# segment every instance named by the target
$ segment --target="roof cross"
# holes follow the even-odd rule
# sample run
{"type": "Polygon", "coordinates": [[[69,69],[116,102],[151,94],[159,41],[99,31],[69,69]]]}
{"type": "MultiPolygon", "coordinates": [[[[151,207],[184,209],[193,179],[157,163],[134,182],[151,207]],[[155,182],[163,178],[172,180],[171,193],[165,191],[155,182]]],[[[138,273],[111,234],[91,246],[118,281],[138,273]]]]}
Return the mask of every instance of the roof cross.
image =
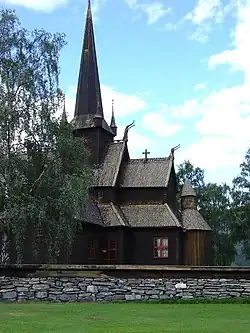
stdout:
{"type": "Polygon", "coordinates": [[[141,153],[144,155],[145,155],[145,162],[148,160],[148,156],[150,153],[146,148],[144,152],[141,153]]]}

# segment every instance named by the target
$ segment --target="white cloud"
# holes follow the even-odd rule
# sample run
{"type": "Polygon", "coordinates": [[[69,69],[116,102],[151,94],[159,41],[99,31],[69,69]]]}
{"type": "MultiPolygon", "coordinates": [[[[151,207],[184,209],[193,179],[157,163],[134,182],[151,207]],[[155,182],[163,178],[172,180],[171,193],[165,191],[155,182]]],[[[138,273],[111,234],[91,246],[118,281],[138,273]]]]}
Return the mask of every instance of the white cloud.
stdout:
{"type": "Polygon", "coordinates": [[[195,30],[189,37],[189,39],[195,40],[199,42],[204,43],[208,41],[210,33],[213,31],[214,25],[221,23],[225,20],[226,16],[232,12],[236,5],[236,0],[228,0],[228,4],[224,4],[222,0],[197,0],[195,6],[192,11],[188,12],[184,17],[184,21],[189,21],[195,26],[195,30]]]}
{"type": "Polygon", "coordinates": [[[111,115],[111,109],[112,99],[114,99],[115,107],[115,114],[118,116],[125,116],[130,114],[134,114],[137,112],[145,110],[147,106],[146,102],[141,98],[135,94],[131,95],[126,94],[119,92],[115,90],[111,87],[106,85],[101,85],[101,87],[103,106],[104,111],[106,119],[110,119],[111,115]]]}
{"type": "Polygon", "coordinates": [[[189,12],[186,16],[186,20],[191,20],[194,24],[198,25],[209,19],[213,18],[218,15],[221,11],[221,1],[219,0],[197,0],[196,6],[195,7],[192,12],[189,12]]]}
{"type": "Polygon", "coordinates": [[[160,113],[154,112],[150,112],[152,113],[147,113],[143,118],[143,126],[148,129],[160,136],[164,137],[168,137],[172,136],[181,130],[182,130],[183,126],[179,124],[175,124],[170,122],[166,120],[166,114],[162,112],[160,113]]]}
{"type": "Polygon", "coordinates": [[[238,2],[237,13],[237,24],[234,31],[232,35],[232,49],[226,50],[220,53],[214,55],[210,57],[209,62],[209,67],[213,68],[218,65],[222,64],[226,64],[231,65],[233,70],[238,70],[242,71],[245,75],[245,82],[250,85],[250,52],[249,43],[250,21],[250,0],[243,0],[238,2]]]}
{"type": "Polygon", "coordinates": [[[199,116],[200,118],[195,127],[197,131],[200,135],[200,139],[195,143],[191,144],[187,149],[181,152],[178,158],[185,159],[189,159],[194,163],[206,169],[214,170],[225,169],[232,167],[237,168],[244,158],[245,152],[250,146],[250,77],[250,65],[248,60],[250,57],[250,52],[248,46],[248,37],[250,30],[250,0],[239,0],[236,15],[236,24],[232,36],[232,48],[217,54],[210,57],[209,62],[209,68],[216,68],[220,64],[230,65],[231,69],[241,71],[244,75],[244,84],[213,92],[201,101],[193,101],[193,107],[188,109],[194,112],[187,113],[187,102],[177,110],[176,116],[185,114],[190,117],[199,116]]]}
{"type": "Polygon", "coordinates": [[[204,90],[206,87],[206,83],[205,82],[201,82],[203,83],[196,84],[194,88],[195,92],[196,91],[204,90]]]}
{"type": "MultiPolygon", "coordinates": [[[[152,141],[149,138],[142,135],[137,132],[137,127],[135,123],[135,127],[134,127],[129,130],[128,137],[128,144],[130,156],[132,158],[137,158],[141,156],[142,158],[142,152],[146,149],[144,148],[151,149],[152,145],[152,141]]],[[[123,138],[123,137],[125,126],[119,126],[118,129],[117,138],[118,140],[123,138]]]]}
{"type": "Polygon", "coordinates": [[[180,106],[171,107],[169,110],[171,114],[174,118],[188,118],[196,116],[201,114],[202,110],[200,105],[198,101],[194,99],[192,99],[184,102],[184,104],[180,106]]]}
{"type": "Polygon", "coordinates": [[[147,22],[149,25],[154,23],[171,11],[171,8],[166,8],[164,4],[160,2],[152,2],[154,3],[147,4],[143,4],[140,6],[141,10],[143,10],[148,17],[148,22],[147,22]]]}
{"type": "MultiPolygon", "coordinates": [[[[134,10],[139,10],[137,11],[142,12],[147,15],[148,21],[147,19],[147,24],[153,24],[163,17],[168,13],[171,12],[171,8],[167,8],[162,1],[157,0],[150,3],[141,3],[140,4],[138,0],[125,0],[125,1],[130,8],[134,10]]],[[[140,16],[139,14],[138,19],[140,16]]]]}
{"type": "Polygon", "coordinates": [[[41,11],[50,12],[57,8],[58,7],[66,5],[68,2],[68,0],[0,0],[0,3],[11,5],[21,6],[27,8],[36,10],[41,11]]]}
{"type": "Polygon", "coordinates": [[[236,140],[231,138],[219,137],[203,137],[198,141],[190,146],[185,150],[182,149],[177,156],[177,164],[185,160],[189,160],[195,165],[205,169],[213,170],[224,169],[232,167],[238,167],[240,162],[243,160],[244,155],[247,148],[247,144],[242,144],[242,140],[236,140]]]}
{"type": "Polygon", "coordinates": [[[125,1],[130,8],[133,9],[137,8],[138,4],[138,1],[136,0],[125,0],[125,1]]]}
{"type": "MultiPolygon", "coordinates": [[[[115,90],[111,87],[106,85],[101,85],[101,89],[103,106],[104,113],[106,121],[109,122],[111,118],[112,106],[112,100],[114,99],[115,116],[125,116],[131,114],[135,114],[136,112],[143,111],[147,106],[146,102],[140,97],[136,95],[130,95],[119,92],[115,90]]],[[[66,108],[69,115],[69,119],[72,119],[74,115],[75,101],[76,91],[76,87],[68,87],[66,94],[66,108]]]]}

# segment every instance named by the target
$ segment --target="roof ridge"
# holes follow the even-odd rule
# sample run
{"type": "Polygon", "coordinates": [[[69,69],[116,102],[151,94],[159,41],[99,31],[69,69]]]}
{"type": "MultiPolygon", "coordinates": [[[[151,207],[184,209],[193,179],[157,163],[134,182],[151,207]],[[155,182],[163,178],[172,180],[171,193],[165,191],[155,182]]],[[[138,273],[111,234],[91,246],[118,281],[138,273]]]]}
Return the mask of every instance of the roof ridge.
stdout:
{"type": "MultiPolygon", "coordinates": [[[[169,157],[157,157],[155,158],[147,158],[147,164],[150,161],[165,161],[169,160],[169,157]]],[[[127,162],[129,163],[130,162],[144,162],[145,164],[145,158],[139,158],[135,159],[131,159],[127,162]]]]}
{"type": "Polygon", "coordinates": [[[176,226],[181,227],[182,227],[182,225],[173,212],[167,203],[164,203],[165,208],[166,207],[170,214],[173,220],[176,224],[176,226]]]}
{"type": "Polygon", "coordinates": [[[167,158],[171,161],[171,165],[168,169],[168,173],[166,179],[166,183],[165,186],[166,184],[166,188],[169,182],[170,176],[172,169],[174,161],[174,157],[175,156],[171,155],[167,158]]]}
{"type": "Polygon", "coordinates": [[[118,176],[121,164],[123,153],[124,155],[124,151],[126,143],[124,142],[122,142],[122,148],[120,152],[118,161],[115,172],[114,177],[112,184],[112,186],[115,186],[118,176]]]}
{"type": "Polygon", "coordinates": [[[110,205],[114,213],[119,221],[121,225],[126,226],[126,224],[123,219],[119,213],[117,208],[116,207],[113,202],[110,202],[110,205]]]}

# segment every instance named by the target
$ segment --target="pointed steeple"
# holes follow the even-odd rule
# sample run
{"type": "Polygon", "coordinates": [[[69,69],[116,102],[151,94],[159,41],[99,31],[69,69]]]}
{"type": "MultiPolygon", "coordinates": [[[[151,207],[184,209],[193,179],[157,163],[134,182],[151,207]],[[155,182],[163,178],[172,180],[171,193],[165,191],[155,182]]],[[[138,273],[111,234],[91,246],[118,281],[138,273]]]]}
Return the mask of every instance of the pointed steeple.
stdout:
{"type": "Polygon", "coordinates": [[[110,127],[115,135],[116,137],[117,133],[117,128],[115,119],[114,110],[114,98],[112,101],[112,114],[111,118],[110,127]]]}
{"type": "Polygon", "coordinates": [[[187,209],[192,209],[196,210],[197,208],[197,197],[195,192],[189,179],[186,179],[183,186],[181,193],[181,205],[182,211],[186,210],[187,209]]]}
{"type": "Polygon", "coordinates": [[[64,124],[68,124],[68,122],[66,110],[65,100],[64,98],[64,103],[63,110],[61,118],[61,123],[64,124]]]}
{"type": "Polygon", "coordinates": [[[110,128],[104,119],[100,85],[95,44],[93,21],[90,0],[88,0],[88,5],[84,36],[78,83],[74,118],[73,123],[76,129],[80,129],[94,127],[101,127],[112,133],[110,128]],[[97,122],[94,120],[98,118],[97,122]]]}
{"type": "Polygon", "coordinates": [[[193,188],[190,180],[188,179],[186,179],[183,186],[181,193],[181,197],[192,196],[196,197],[196,194],[193,188]]]}

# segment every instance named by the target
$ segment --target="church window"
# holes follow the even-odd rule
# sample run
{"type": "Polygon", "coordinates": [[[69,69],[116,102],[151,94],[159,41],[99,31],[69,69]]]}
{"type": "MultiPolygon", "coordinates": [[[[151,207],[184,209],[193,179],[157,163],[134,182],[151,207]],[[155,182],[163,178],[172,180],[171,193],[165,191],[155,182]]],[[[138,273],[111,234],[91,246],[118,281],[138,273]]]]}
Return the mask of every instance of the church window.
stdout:
{"type": "Polygon", "coordinates": [[[159,238],[155,237],[154,240],[154,250],[153,248],[154,254],[153,252],[154,258],[168,258],[168,238],[159,238]]]}
{"type": "Polygon", "coordinates": [[[88,242],[88,259],[90,260],[94,260],[96,257],[96,246],[97,248],[96,240],[92,239],[89,239],[88,242]]]}
{"type": "Polygon", "coordinates": [[[109,261],[112,260],[116,260],[117,258],[117,241],[115,240],[108,240],[107,244],[107,248],[103,249],[104,259],[105,260],[109,261]]]}

